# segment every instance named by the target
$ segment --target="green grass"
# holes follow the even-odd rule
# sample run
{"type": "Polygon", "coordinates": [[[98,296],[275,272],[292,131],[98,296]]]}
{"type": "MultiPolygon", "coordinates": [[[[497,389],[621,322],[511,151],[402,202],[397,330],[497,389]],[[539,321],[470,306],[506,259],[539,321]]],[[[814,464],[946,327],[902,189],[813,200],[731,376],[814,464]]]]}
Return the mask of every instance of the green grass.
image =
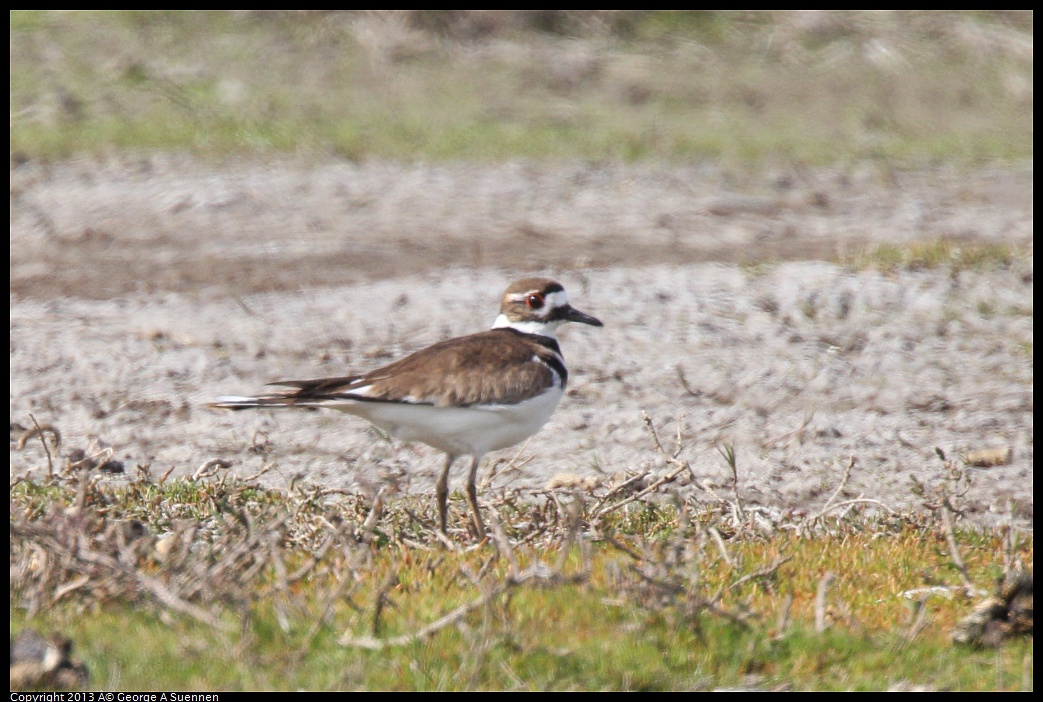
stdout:
{"type": "Polygon", "coordinates": [[[886,271],[931,269],[950,266],[954,275],[962,270],[991,270],[1010,267],[1015,260],[1033,257],[1031,250],[1001,242],[963,241],[940,239],[931,241],[909,243],[901,245],[883,244],[859,253],[839,262],[855,269],[877,269],[886,271]]]}
{"type": "Polygon", "coordinates": [[[941,159],[969,163],[1032,158],[1032,51],[1032,14],[897,13],[826,13],[810,23],[791,13],[608,13],[607,28],[596,32],[582,15],[562,15],[549,34],[524,14],[504,15],[503,26],[471,39],[457,37],[468,16],[403,13],[391,18],[347,12],[281,13],[12,11],[11,16],[11,153],[14,158],[61,158],[129,149],[182,150],[210,156],[285,153],[358,159],[657,159],[676,162],[713,158],[740,164],[782,158],[810,164],[845,163],[868,158],[915,164],[941,159]]]}
{"type": "MultiPolygon", "coordinates": [[[[464,500],[454,496],[455,531],[446,543],[429,531],[431,499],[393,497],[368,537],[362,524],[372,505],[367,499],[261,490],[237,480],[162,482],[143,476],[126,484],[93,481],[82,492],[78,475],[48,484],[24,479],[12,487],[11,636],[27,626],[68,636],[91,673],[91,689],[132,690],[340,689],[383,690],[698,690],[751,684],[761,689],[879,690],[898,685],[967,690],[1032,690],[1032,640],[1014,639],[995,651],[952,645],[949,632],[974,604],[963,594],[943,526],[931,515],[882,517],[853,512],[841,519],[783,518],[772,532],[735,519],[731,505],[687,504],[684,510],[640,501],[600,517],[593,497],[559,495],[563,504],[578,498],[581,513],[559,513],[553,503],[505,502],[494,507],[505,537],[477,548],[467,532],[464,500]],[[155,596],[155,581],[204,614],[190,615],[155,596]],[[423,639],[411,636],[461,605],[471,609],[423,639]],[[824,629],[817,629],[817,592],[827,571],[836,576],[826,593],[824,629]],[[144,523],[145,536],[121,543],[118,529],[130,518],[144,523]],[[185,537],[184,548],[161,557],[158,542],[172,531],[185,537]],[[949,586],[949,596],[913,594],[928,586],[949,586]],[[90,552],[120,557],[103,568],[90,552]],[[72,580],[81,584],[55,601],[52,596],[72,580]]],[[[958,529],[954,534],[970,580],[986,590],[1012,561],[1032,568],[1032,535],[958,529]]]]}
{"type": "MultiPolygon", "coordinates": [[[[75,652],[95,672],[91,688],[114,690],[358,689],[363,690],[689,690],[755,683],[767,689],[789,686],[803,690],[880,690],[899,683],[964,690],[1031,690],[1032,641],[1015,642],[999,652],[953,648],[949,643],[929,641],[906,645],[901,636],[831,631],[821,634],[800,626],[773,640],[762,633],[741,633],[714,622],[695,629],[634,615],[628,617],[603,606],[595,596],[570,591],[565,615],[575,626],[547,627],[541,637],[516,629],[530,623],[516,615],[508,633],[500,621],[485,622],[480,615],[468,622],[470,632],[449,631],[432,640],[389,651],[371,652],[340,647],[335,633],[327,630],[310,640],[297,633],[284,634],[270,614],[254,614],[250,633],[233,643],[220,639],[197,623],[167,622],[140,612],[112,608],[77,619],[72,616],[49,619],[75,640],[92,642],[75,652]],[[577,610],[590,615],[576,620],[577,610]],[[592,628],[590,618],[601,620],[592,628]]],[[[513,610],[548,604],[548,596],[534,603],[512,603],[513,610]]],[[[543,616],[562,615],[560,609],[552,609],[543,616]]]]}

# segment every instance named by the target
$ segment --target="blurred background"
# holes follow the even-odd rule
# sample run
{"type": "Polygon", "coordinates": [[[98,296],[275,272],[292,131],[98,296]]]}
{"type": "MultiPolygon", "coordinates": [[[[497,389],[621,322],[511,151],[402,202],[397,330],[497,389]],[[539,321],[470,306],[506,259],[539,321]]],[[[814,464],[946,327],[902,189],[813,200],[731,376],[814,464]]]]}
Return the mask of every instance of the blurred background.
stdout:
{"type": "Polygon", "coordinates": [[[893,11],[417,11],[184,11],[67,12],[13,11],[11,15],[11,151],[13,160],[105,153],[126,148],[181,150],[210,157],[238,154],[292,154],[353,160],[383,158],[415,160],[535,158],[713,160],[739,164],[780,158],[803,164],[843,163],[866,158],[917,162],[950,158],[963,162],[1032,156],[1033,16],[1030,11],[919,12],[893,11]]]}
{"type": "Polygon", "coordinates": [[[1030,202],[1033,135],[1033,14],[1029,11],[472,11],[11,11],[10,18],[12,293],[106,296],[136,289],[198,289],[232,276],[242,290],[257,291],[299,285],[295,269],[309,269],[309,281],[327,286],[460,264],[521,269],[570,269],[635,262],[843,260],[878,244],[949,241],[1032,242],[1022,220],[953,221],[952,204],[1009,213],[1030,202]],[[89,268],[66,265],[82,257],[95,261],[89,268]]]}

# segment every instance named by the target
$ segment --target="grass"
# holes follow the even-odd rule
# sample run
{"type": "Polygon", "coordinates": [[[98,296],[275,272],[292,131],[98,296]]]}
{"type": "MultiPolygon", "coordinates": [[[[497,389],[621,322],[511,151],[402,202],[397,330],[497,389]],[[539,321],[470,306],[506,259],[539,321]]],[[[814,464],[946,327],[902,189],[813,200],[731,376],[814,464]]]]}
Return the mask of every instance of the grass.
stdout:
{"type": "Polygon", "coordinates": [[[874,159],[916,164],[942,159],[967,163],[1032,158],[1032,13],[726,12],[505,13],[501,16],[435,12],[127,12],[11,11],[11,154],[16,160],[104,154],[124,149],[183,150],[208,156],[287,153],[351,159],[382,158],[412,160],[605,159],[685,161],[713,158],[737,164],[782,158],[812,165],[874,159]]]}
{"type": "Polygon", "coordinates": [[[1032,250],[1002,242],[974,241],[962,241],[946,239],[936,239],[927,241],[906,243],[901,245],[883,244],[863,251],[838,262],[857,270],[874,269],[885,271],[933,269],[943,267],[951,268],[954,275],[963,270],[991,270],[1009,268],[1016,259],[1032,258],[1032,250]]]}
{"type": "Polygon", "coordinates": [[[994,649],[952,645],[951,634],[979,596],[1007,572],[1032,569],[1033,539],[1012,529],[985,531],[951,526],[962,484],[970,474],[951,460],[949,480],[917,487],[928,509],[919,515],[869,511],[869,503],[827,503],[817,515],[798,515],[748,507],[710,495],[662,501],[651,499],[680,476],[686,464],[667,457],[669,472],[653,476],[644,496],[629,494],[622,484],[581,491],[566,488],[541,496],[485,496],[496,536],[490,544],[474,544],[462,496],[453,496],[454,527],[446,538],[433,531],[432,499],[384,495],[374,499],[298,487],[285,492],[261,489],[250,479],[215,476],[167,481],[140,467],[130,480],[103,477],[95,471],[100,461],[89,456],[55,468],[51,479],[19,478],[12,487],[11,636],[26,627],[67,636],[91,673],[91,689],[178,690],[295,689],[424,690],[707,690],[742,686],[760,689],[869,690],[912,687],[970,690],[1027,690],[1032,688],[1032,638],[1015,638],[994,649]]]}

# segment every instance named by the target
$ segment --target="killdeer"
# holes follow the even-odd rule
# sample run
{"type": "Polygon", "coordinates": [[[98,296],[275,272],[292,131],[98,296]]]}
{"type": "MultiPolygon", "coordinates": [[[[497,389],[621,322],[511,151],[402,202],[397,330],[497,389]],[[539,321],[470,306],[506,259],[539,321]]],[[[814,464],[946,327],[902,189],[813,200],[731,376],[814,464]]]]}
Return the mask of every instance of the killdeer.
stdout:
{"type": "Polygon", "coordinates": [[[536,433],[551,417],[565,390],[568,372],[555,335],[558,328],[568,321],[601,327],[601,321],[570,306],[563,285],[546,278],[527,278],[513,282],[504,293],[498,315],[491,330],[437,343],[395,362],[362,375],[305,380],[285,380],[269,383],[291,389],[255,397],[219,397],[210,407],[235,410],[263,408],[328,408],[360,416],[400,440],[422,442],[447,454],[436,488],[441,531],[446,532],[449,470],[458,457],[471,456],[467,485],[468,498],[479,539],[486,535],[475,492],[478,466],[485,453],[515,445],[536,433]]]}

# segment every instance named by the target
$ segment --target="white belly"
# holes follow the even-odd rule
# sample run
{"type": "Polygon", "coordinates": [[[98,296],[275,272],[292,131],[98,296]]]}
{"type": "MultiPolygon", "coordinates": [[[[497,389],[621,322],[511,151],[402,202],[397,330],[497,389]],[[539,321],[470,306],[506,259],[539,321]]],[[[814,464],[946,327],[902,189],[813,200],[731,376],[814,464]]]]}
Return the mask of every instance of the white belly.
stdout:
{"type": "Polygon", "coordinates": [[[464,407],[440,407],[399,403],[359,402],[325,406],[365,418],[397,439],[424,443],[454,456],[464,455],[481,456],[488,452],[517,444],[536,433],[551,417],[562,396],[561,387],[555,386],[537,397],[512,405],[495,405],[464,407]]]}

